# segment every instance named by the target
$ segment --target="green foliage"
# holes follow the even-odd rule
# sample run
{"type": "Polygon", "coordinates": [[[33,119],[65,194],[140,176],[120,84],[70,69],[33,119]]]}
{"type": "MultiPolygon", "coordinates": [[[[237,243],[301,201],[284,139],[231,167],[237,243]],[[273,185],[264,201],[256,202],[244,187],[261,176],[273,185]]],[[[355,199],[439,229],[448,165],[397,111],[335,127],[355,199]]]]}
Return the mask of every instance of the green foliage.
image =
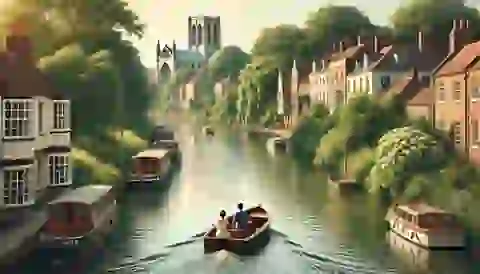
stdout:
{"type": "Polygon", "coordinates": [[[383,189],[388,189],[398,195],[413,186],[405,186],[405,181],[410,178],[413,174],[424,172],[440,166],[446,158],[445,152],[433,136],[412,127],[404,127],[389,131],[379,140],[375,155],[375,165],[372,169],[369,178],[370,190],[373,192],[383,189]]]}
{"type": "Polygon", "coordinates": [[[119,182],[120,171],[125,169],[124,165],[134,151],[143,146],[142,137],[148,133],[151,127],[147,115],[152,95],[147,79],[146,71],[139,59],[138,52],[131,43],[121,38],[123,34],[141,36],[143,32],[143,26],[124,1],[116,0],[95,1],[91,0],[81,1],[77,0],[69,1],[49,0],[45,1],[21,0],[12,2],[8,9],[2,10],[1,14],[4,21],[0,26],[0,33],[7,33],[6,28],[10,23],[20,21],[26,25],[28,34],[32,39],[38,57],[38,66],[52,82],[56,88],[72,101],[72,121],[75,126],[72,138],[77,149],[73,151],[73,157],[76,164],[75,172],[81,182],[119,182]],[[121,138],[112,127],[126,129],[125,133],[121,138]]]}
{"type": "Polygon", "coordinates": [[[375,157],[374,149],[367,147],[358,150],[354,152],[347,154],[347,174],[346,174],[348,178],[354,178],[358,182],[364,182],[368,176],[372,168],[375,164],[375,157]]]}
{"type": "Polygon", "coordinates": [[[231,79],[235,79],[238,77],[239,73],[250,61],[250,56],[238,47],[236,46],[226,46],[216,52],[212,55],[208,61],[208,68],[210,76],[213,81],[218,81],[224,78],[231,77],[231,79]]]}
{"type": "Polygon", "coordinates": [[[447,0],[443,1],[427,0],[404,1],[406,2],[391,16],[391,21],[394,27],[395,35],[401,39],[414,40],[418,31],[421,30],[428,36],[445,40],[449,33],[452,27],[452,20],[466,19],[470,20],[470,26],[479,34],[480,15],[477,9],[465,6],[465,0],[447,0]]]}

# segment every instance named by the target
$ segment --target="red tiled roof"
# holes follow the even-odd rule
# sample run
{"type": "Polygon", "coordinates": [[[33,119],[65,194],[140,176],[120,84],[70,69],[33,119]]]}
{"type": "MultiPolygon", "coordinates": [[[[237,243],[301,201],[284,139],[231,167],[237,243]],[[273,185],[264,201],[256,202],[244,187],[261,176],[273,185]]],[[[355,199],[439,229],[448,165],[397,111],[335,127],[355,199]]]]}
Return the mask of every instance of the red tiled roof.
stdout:
{"type": "Polygon", "coordinates": [[[439,76],[444,76],[446,75],[460,73],[466,70],[471,63],[475,60],[477,56],[480,56],[480,41],[478,41],[467,45],[463,48],[454,56],[441,67],[436,74],[439,76]]]}
{"type": "Polygon", "coordinates": [[[434,101],[434,95],[433,91],[429,87],[429,83],[420,81],[417,74],[413,70],[404,78],[396,82],[388,91],[388,93],[395,94],[400,98],[408,103],[408,105],[432,105],[434,101]]]}
{"type": "Polygon", "coordinates": [[[341,52],[337,52],[332,54],[329,59],[331,61],[336,61],[344,59],[351,58],[357,54],[364,46],[365,45],[357,45],[349,47],[348,48],[341,52]]]}

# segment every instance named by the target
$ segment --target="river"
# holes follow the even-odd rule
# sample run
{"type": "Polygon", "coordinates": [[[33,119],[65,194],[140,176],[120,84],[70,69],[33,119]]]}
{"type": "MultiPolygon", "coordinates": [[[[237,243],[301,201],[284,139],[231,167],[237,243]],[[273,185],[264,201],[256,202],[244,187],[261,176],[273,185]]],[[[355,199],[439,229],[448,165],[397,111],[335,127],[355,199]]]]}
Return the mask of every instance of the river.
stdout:
{"type": "Polygon", "coordinates": [[[261,141],[246,140],[233,134],[220,133],[210,138],[202,135],[188,126],[183,126],[178,130],[183,154],[182,168],[174,177],[168,190],[161,193],[151,192],[129,192],[119,201],[121,222],[108,244],[105,254],[90,260],[79,258],[63,261],[55,260],[45,254],[33,254],[14,272],[20,274],[63,273],[67,274],[80,273],[90,274],[111,273],[119,274],[142,273],[208,274],[213,273],[295,273],[454,273],[459,274],[474,273],[473,266],[467,262],[463,253],[429,252],[386,232],[383,220],[385,210],[365,195],[341,197],[330,190],[323,175],[298,166],[288,155],[270,155],[261,141]],[[272,215],[273,236],[270,243],[260,255],[252,257],[240,257],[225,253],[204,255],[200,233],[206,230],[215,220],[221,207],[232,213],[238,201],[243,201],[247,205],[262,204],[272,215]]]}

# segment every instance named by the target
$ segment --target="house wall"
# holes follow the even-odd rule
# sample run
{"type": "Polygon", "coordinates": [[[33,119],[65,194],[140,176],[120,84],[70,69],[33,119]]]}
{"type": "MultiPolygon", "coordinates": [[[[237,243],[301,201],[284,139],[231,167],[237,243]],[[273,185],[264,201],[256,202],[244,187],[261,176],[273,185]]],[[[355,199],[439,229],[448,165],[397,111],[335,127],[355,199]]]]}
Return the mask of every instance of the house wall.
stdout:
{"type": "Polygon", "coordinates": [[[424,119],[431,120],[433,117],[433,110],[431,106],[423,105],[407,105],[406,110],[408,116],[413,119],[426,118],[424,119]]]}
{"type": "Polygon", "coordinates": [[[434,81],[435,103],[435,124],[437,128],[444,130],[448,132],[451,130],[454,123],[459,121],[461,129],[461,144],[455,144],[456,148],[461,151],[465,151],[466,137],[467,137],[465,133],[467,117],[465,117],[465,87],[464,74],[455,74],[457,75],[437,77],[434,81]],[[453,96],[455,92],[453,86],[454,82],[459,82],[461,86],[460,100],[455,100],[453,96]],[[440,88],[442,82],[445,90],[445,100],[441,102],[440,93],[440,88]]]}
{"type": "Polygon", "coordinates": [[[327,107],[332,111],[338,106],[342,105],[345,101],[346,87],[346,59],[335,61],[336,62],[331,62],[327,70],[327,82],[328,86],[327,91],[327,107]]]}
{"type": "MultiPolygon", "coordinates": [[[[475,89],[480,88],[480,70],[475,70],[470,72],[467,80],[468,100],[469,100],[470,122],[474,121],[474,120],[478,121],[480,127],[480,125],[480,99],[472,98],[472,93],[475,89]]],[[[480,143],[476,143],[473,138],[474,134],[473,132],[474,128],[470,127],[468,136],[470,140],[469,154],[471,161],[480,166],[480,143]]],[[[476,134],[480,133],[480,128],[478,133],[476,134]]]]}

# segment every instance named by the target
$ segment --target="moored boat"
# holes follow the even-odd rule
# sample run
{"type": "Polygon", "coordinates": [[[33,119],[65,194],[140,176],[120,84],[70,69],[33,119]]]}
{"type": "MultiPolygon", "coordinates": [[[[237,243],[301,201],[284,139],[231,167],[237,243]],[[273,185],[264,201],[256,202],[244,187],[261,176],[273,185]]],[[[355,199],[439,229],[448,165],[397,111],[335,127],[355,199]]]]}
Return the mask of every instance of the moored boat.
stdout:
{"type": "Polygon", "coordinates": [[[208,136],[212,136],[214,135],[214,131],[212,127],[210,126],[205,126],[202,128],[202,132],[206,135],[208,136]]]}
{"type": "Polygon", "coordinates": [[[170,151],[170,154],[172,159],[172,163],[179,164],[181,161],[181,153],[178,142],[174,140],[161,140],[154,142],[151,146],[151,148],[160,149],[165,149],[170,151]]]}
{"type": "Polygon", "coordinates": [[[165,125],[159,125],[155,127],[151,135],[150,142],[153,144],[159,141],[174,141],[175,139],[175,135],[174,131],[169,128],[165,125]]]}
{"type": "MultiPolygon", "coordinates": [[[[270,238],[270,219],[267,211],[262,206],[258,206],[246,210],[249,214],[249,227],[245,230],[229,229],[231,237],[227,239],[216,237],[216,228],[213,228],[204,235],[204,249],[205,253],[210,253],[222,250],[225,250],[240,255],[249,255],[254,254],[267,245],[270,238]]],[[[231,225],[233,216],[229,216],[228,220],[231,225]]]]}
{"type": "Polygon", "coordinates": [[[271,152],[271,153],[275,153],[277,151],[281,151],[286,152],[287,150],[287,140],[284,138],[280,137],[276,136],[278,137],[272,137],[268,139],[266,144],[267,148],[267,150],[271,152]]]}
{"type": "Polygon", "coordinates": [[[465,244],[465,232],[462,226],[454,215],[441,209],[422,203],[412,203],[414,204],[397,205],[389,209],[386,218],[392,231],[405,239],[425,248],[434,249],[445,249],[456,248],[454,249],[464,248],[465,244]]]}
{"type": "Polygon", "coordinates": [[[96,247],[100,246],[105,237],[113,228],[116,222],[117,210],[115,195],[112,187],[105,185],[89,185],[66,191],[48,204],[47,221],[40,233],[40,239],[41,247],[47,248],[96,247]]]}
{"type": "Polygon", "coordinates": [[[155,184],[159,185],[169,178],[172,168],[172,156],[173,152],[168,149],[164,149],[152,148],[140,152],[132,157],[133,163],[133,170],[130,177],[129,181],[130,185],[137,183],[144,183],[155,184]]]}

